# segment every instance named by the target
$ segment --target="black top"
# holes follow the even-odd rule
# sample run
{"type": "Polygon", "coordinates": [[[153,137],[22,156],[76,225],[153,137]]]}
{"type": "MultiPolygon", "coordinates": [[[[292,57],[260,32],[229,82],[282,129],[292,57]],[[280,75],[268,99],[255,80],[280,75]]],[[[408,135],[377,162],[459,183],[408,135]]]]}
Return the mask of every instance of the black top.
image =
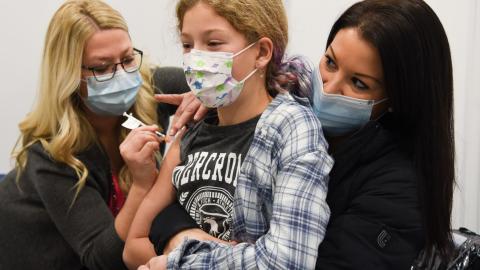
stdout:
{"type": "Polygon", "coordinates": [[[122,253],[124,244],[117,234],[114,227],[114,218],[107,205],[110,192],[112,178],[109,164],[106,154],[95,145],[75,157],[84,163],[89,172],[85,186],[81,191],[72,207],[70,208],[73,199],[78,178],[73,169],[66,164],[55,162],[44,149],[41,144],[37,142],[28,149],[26,166],[19,179],[19,190],[16,183],[16,170],[11,171],[0,184],[0,269],[126,269],[122,261],[122,253]]]}
{"type": "Polygon", "coordinates": [[[330,174],[330,180],[327,201],[331,210],[331,215],[324,239],[319,248],[317,263],[317,269],[409,269],[415,258],[423,247],[425,240],[418,197],[417,176],[410,157],[406,154],[392,133],[386,127],[390,122],[388,113],[378,122],[371,121],[361,130],[339,145],[332,154],[335,164],[330,174]]]}
{"type": "Polygon", "coordinates": [[[182,140],[181,149],[181,163],[173,170],[173,183],[177,190],[177,199],[201,228],[213,236],[228,241],[231,235],[231,214],[233,210],[233,199],[238,176],[242,162],[250,146],[259,116],[239,124],[226,126],[218,126],[218,118],[215,111],[211,111],[207,117],[193,127],[189,129],[182,140]]]}

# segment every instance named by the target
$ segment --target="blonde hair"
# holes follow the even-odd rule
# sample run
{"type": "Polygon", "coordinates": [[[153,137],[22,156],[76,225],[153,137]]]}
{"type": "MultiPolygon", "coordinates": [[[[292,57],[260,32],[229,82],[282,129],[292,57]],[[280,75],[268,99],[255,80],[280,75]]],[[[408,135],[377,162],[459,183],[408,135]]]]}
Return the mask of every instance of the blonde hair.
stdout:
{"type": "Polygon", "coordinates": [[[272,40],[274,47],[272,58],[267,67],[266,72],[266,80],[269,91],[273,89],[277,89],[275,80],[282,69],[282,62],[288,42],[288,25],[286,13],[283,4],[281,0],[180,0],[177,5],[176,14],[177,12],[178,28],[181,32],[183,25],[183,19],[186,12],[201,1],[213,8],[217,13],[228,21],[236,30],[245,35],[246,39],[251,43],[256,41],[263,37],[267,37],[272,40]]]}
{"type": "MultiPolygon", "coordinates": [[[[87,119],[81,105],[81,100],[78,94],[81,80],[81,69],[84,47],[88,39],[97,31],[109,29],[122,29],[128,33],[128,28],[124,19],[118,12],[105,3],[99,0],[70,0],[63,4],[54,15],[49,25],[45,40],[41,70],[38,99],[34,108],[19,125],[21,134],[13,153],[16,162],[17,174],[17,181],[27,162],[27,150],[33,143],[40,142],[44,148],[55,161],[67,164],[76,172],[78,179],[74,201],[85,184],[89,172],[86,166],[74,156],[95,144],[100,144],[93,128],[87,119]]],[[[152,78],[150,67],[142,65],[141,72],[144,83],[138,93],[135,104],[131,109],[134,115],[146,123],[157,123],[156,103],[153,97],[152,78]]],[[[131,184],[131,177],[125,165],[120,171],[119,176],[120,186],[124,192],[128,192],[131,184]]],[[[123,128],[119,134],[120,142],[126,137],[127,131],[123,128]]]]}

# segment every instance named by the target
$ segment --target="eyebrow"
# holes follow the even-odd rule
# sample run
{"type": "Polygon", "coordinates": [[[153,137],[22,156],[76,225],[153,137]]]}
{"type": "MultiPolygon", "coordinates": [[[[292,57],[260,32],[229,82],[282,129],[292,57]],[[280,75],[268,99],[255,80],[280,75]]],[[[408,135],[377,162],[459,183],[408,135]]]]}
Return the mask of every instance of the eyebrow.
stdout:
{"type": "MultiPolygon", "coordinates": [[[[101,56],[99,57],[92,57],[93,62],[94,61],[98,61],[98,60],[103,62],[107,62],[112,60],[112,58],[115,58],[110,56],[104,57],[106,56],[101,56]]],[[[128,47],[121,52],[121,55],[124,56],[131,50],[133,50],[133,47],[130,46],[128,47]]]]}
{"type": "MultiPolygon", "coordinates": [[[[373,76],[361,73],[355,73],[353,74],[360,77],[364,77],[369,78],[373,80],[379,84],[379,85],[383,85],[383,84],[380,80],[373,76]]],[[[328,47],[332,53],[332,55],[335,61],[337,62],[337,58],[333,49],[332,45],[328,45],[330,46],[328,47]]]]}
{"type": "Polygon", "coordinates": [[[206,31],[205,34],[209,35],[210,34],[215,33],[213,32],[218,32],[222,33],[226,31],[225,30],[216,28],[217,29],[211,29],[206,31]]]}
{"type": "MultiPolygon", "coordinates": [[[[225,30],[217,28],[213,28],[215,29],[210,29],[204,32],[202,32],[202,35],[209,35],[213,33],[218,32],[222,33],[226,31],[225,30]]],[[[184,37],[189,37],[191,36],[187,33],[181,32],[181,36],[184,37]]]]}

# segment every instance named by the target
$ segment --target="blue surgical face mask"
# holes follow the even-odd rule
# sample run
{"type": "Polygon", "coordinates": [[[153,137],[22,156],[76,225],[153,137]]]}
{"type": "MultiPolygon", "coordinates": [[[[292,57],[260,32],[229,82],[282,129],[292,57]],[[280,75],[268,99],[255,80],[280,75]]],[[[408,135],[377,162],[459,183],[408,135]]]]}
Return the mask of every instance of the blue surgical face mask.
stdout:
{"type": "MultiPolygon", "coordinates": [[[[112,116],[121,115],[132,107],[135,102],[138,91],[142,83],[142,79],[140,75],[139,71],[128,73],[122,70],[115,73],[114,77],[110,80],[99,82],[93,76],[86,78],[87,84],[88,96],[82,99],[86,106],[93,112],[100,115],[108,115],[112,116]]],[[[103,75],[107,77],[112,76],[111,75],[103,75]]]]}
{"type": "Polygon", "coordinates": [[[370,120],[373,106],[387,100],[386,98],[379,101],[359,99],[337,94],[328,94],[323,91],[323,83],[320,77],[320,73],[318,67],[312,72],[313,109],[315,113],[322,125],[324,133],[328,136],[342,136],[360,129],[362,127],[370,120]]]}

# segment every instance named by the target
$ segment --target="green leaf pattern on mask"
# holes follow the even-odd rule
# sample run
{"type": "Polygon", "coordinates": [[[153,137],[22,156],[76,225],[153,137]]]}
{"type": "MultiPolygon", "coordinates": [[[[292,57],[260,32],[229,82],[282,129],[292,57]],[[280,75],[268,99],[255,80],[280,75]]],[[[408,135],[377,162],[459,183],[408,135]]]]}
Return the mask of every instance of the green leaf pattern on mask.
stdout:
{"type": "Polygon", "coordinates": [[[216,88],[216,91],[219,92],[223,91],[225,89],[225,85],[224,84],[220,84],[222,85],[218,85],[216,88]]]}
{"type": "Polygon", "coordinates": [[[197,67],[201,67],[205,66],[205,62],[203,60],[199,60],[195,63],[197,67]]]}
{"type": "Polygon", "coordinates": [[[196,78],[199,79],[204,78],[205,75],[204,72],[198,71],[196,73],[196,78]]]}

